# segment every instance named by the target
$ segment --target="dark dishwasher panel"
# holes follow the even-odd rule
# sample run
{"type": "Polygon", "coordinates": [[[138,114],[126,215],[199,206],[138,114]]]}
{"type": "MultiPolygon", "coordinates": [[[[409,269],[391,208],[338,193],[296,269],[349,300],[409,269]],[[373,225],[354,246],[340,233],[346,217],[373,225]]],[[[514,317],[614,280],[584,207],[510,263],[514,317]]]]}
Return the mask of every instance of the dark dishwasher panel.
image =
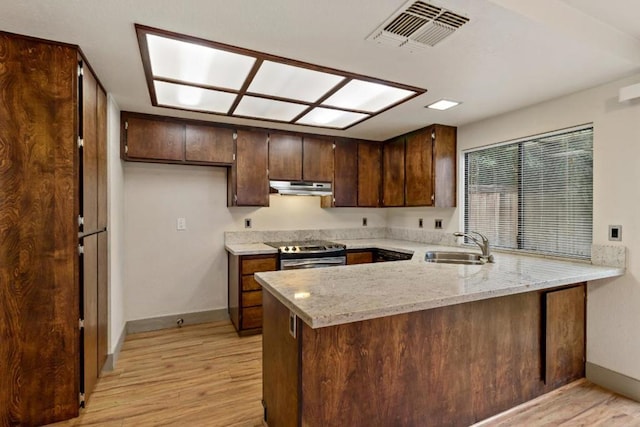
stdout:
{"type": "Polygon", "coordinates": [[[393,261],[410,260],[413,255],[405,253],[387,250],[381,249],[377,249],[375,252],[374,262],[384,262],[393,261]]]}

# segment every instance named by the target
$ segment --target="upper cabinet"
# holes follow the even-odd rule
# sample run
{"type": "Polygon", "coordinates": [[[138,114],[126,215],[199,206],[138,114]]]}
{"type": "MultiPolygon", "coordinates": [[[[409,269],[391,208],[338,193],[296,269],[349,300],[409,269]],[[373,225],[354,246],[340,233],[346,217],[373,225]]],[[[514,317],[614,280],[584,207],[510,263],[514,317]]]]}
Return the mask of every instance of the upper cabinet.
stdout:
{"type": "Polygon", "coordinates": [[[269,135],[269,179],[287,181],[294,181],[302,179],[302,155],[303,145],[301,136],[287,134],[273,133],[269,135]]]}
{"type": "Polygon", "coordinates": [[[382,206],[387,207],[404,206],[405,202],[405,139],[403,135],[385,144],[383,148],[383,191],[382,206]]]}
{"type": "Polygon", "coordinates": [[[185,135],[185,160],[188,162],[203,162],[213,164],[231,164],[233,161],[233,129],[209,126],[187,124],[185,135]]]}
{"type": "Polygon", "coordinates": [[[304,136],[303,141],[303,180],[307,181],[324,182],[332,182],[334,177],[334,143],[333,139],[328,139],[304,136]]]}
{"type": "Polygon", "coordinates": [[[235,160],[228,174],[228,206],[269,206],[268,158],[268,135],[266,131],[237,130],[235,160]]]}
{"type": "Polygon", "coordinates": [[[432,125],[390,141],[384,145],[383,176],[383,206],[419,206],[456,207],[456,128],[442,125],[432,125]]]}
{"type": "Polygon", "coordinates": [[[381,171],[382,151],[381,144],[373,142],[358,142],[358,207],[378,207],[380,203],[381,171]]]}
{"type": "Polygon", "coordinates": [[[220,127],[181,120],[123,112],[121,117],[122,129],[121,157],[126,160],[135,161],[219,165],[230,165],[233,161],[233,130],[225,127],[220,127]]]}
{"type": "Polygon", "coordinates": [[[334,173],[334,141],[329,139],[280,133],[270,133],[269,138],[269,180],[299,181],[332,182],[334,173]]]}
{"type": "Polygon", "coordinates": [[[431,131],[421,130],[408,135],[406,139],[406,206],[430,206],[432,203],[433,187],[432,174],[432,156],[433,156],[431,131]]]}
{"type": "Polygon", "coordinates": [[[334,180],[332,205],[336,207],[354,207],[358,206],[358,142],[351,140],[337,140],[335,144],[334,157],[334,180]]]}

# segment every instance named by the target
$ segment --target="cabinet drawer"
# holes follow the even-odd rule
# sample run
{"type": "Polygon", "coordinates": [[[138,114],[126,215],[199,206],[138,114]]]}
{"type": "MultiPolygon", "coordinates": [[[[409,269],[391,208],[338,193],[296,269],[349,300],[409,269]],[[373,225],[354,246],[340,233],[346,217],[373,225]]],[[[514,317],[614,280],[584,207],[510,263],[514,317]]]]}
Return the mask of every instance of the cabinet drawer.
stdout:
{"type": "Polygon", "coordinates": [[[276,260],[275,256],[273,257],[264,258],[246,259],[242,259],[242,268],[241,266],[242,275],[247,275],[252,274],[256,272],[269,271],[274,271],[276,268],[276,260]]]}
{"type": "Polygon", "coordinates": [[[262,325],[262,305],[257,307],[252,307],[246,308],[242,310],[242,329],[260,328],[262,325]]]}
{"type": "Polygon", "coordinates": [[[256,281],[253,275],[249,275],[247,276],[243,276],[242,279],[242,291],[253,291],[260,290],[262,289],[260,284],[256,281]]]}
{"type": "Polygon", "coordinates": [[[242,307],[260,306],[262,303],[262,292],[260,289],[259,291],[243,292],[242,295],[242,307]]]}
{"type": "Polygon", "coordinates": [[[373,254],[370,250],[365,252],[357,252],[347,253],[347,264],[350,265],[356,264],[373,263],[373,254]]]}

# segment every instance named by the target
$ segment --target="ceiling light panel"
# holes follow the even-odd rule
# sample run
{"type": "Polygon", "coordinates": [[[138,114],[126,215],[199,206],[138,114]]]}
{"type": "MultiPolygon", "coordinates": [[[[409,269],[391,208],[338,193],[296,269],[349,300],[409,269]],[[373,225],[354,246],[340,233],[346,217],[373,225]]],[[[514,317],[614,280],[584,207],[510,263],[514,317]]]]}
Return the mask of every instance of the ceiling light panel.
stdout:
{"type": "Polygon", "coordinates": [[[295,123],[314,126],[338,128],[346,128],[352,124],[371,116],[365,114],[326,108],[318,107],[312,110],[295,123]]]}
{"type": "Polygon", "coordinates": [[[233,115],[280,121],[291,121],[309,107],[306,105],[298,104],[250,96],[243,96],[233,115]]]}
{"type": "Polygon", "coordinates": [[[146,34],[152,73],[155,78],[163,78],[182,81],[189,83],[239,90],[242,86],[255,62],[256,58],[213,48],[194,43],[172,39],[151,34],[146,34]]]}
{"type": "Polygon", "coordinates": [[[271,61],[264,61],[260,67],[249,87],[248,92],[274,96],[282,98],[287,98],[311,103],[316,101],[339,83],[346,78],[341,76],[271,61]]]}
{"type": "Polygon", "coordinates": [[[439,110],[446,110],[450,108],[454,107],[460,104],[460,102],[443,99],[438,101],[437,101],[427,106],[427,108],[439,110]]]}
{"type": "Polygon", "coordinates": [[[369,82],[360,80],[352,80],[321,104],[351,110],[357,110],[375,113],[393,105],[416,94],[415,92],[382,84],[369,82]]]}
{"type": "Polygon", "coordinates": [[[211,90],[185,85],[170,83],[159,81],[154,81],[157,103],[163,106],[171,106],[180,108],[226,114],[235,100],[236,94],[211,90]]]}

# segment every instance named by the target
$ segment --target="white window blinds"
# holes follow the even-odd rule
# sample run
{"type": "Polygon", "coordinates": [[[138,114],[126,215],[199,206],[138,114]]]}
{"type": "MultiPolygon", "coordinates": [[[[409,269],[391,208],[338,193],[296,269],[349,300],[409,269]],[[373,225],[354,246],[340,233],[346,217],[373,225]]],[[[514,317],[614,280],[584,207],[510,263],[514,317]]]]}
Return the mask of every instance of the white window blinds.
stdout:
{"type": "Polygon", "coordinates": [[[566,130],[472,151],[465,152],[465,231],[476,231],[487,235],[492,246],[546,254],[584,258],[590,258],[592,238],[593,194],[593,128],[589,126],[566,130]]]}

